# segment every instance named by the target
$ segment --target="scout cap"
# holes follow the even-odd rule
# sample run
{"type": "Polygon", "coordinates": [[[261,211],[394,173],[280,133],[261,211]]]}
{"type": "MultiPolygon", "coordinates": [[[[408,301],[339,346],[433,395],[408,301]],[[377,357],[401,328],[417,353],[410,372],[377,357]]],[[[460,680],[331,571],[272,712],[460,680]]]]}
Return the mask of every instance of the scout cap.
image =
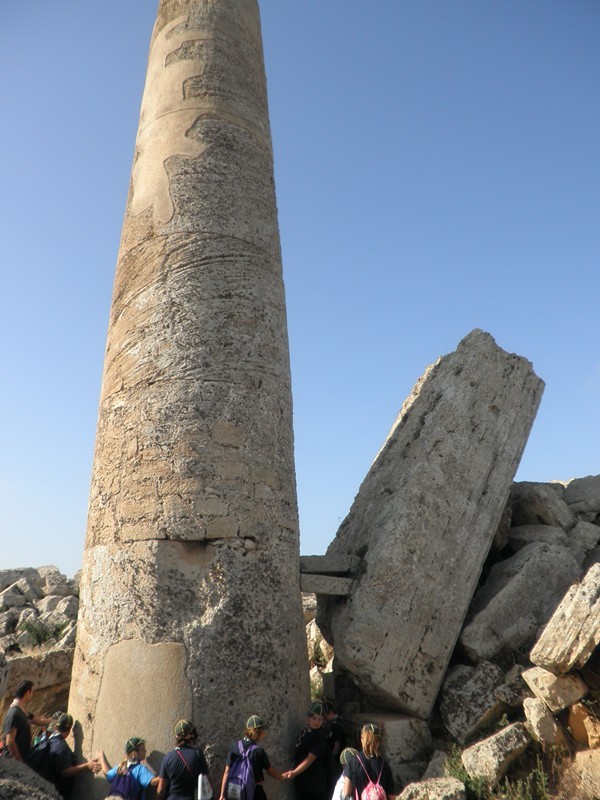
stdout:
{"type": "Polygon", "coordinates": [[[125,752],[128,754],[138,749],[141,745],[145,743],[144,739],[139,737],[133,736],[128,739],[125,746],[125,752]]]}
{"type": "Polygon", "coordinates": [[[325,712],[324,709],[324,705],[321,703],[313,703],[310,707],[307,716],[324,716],[325,712]]]}
{"type": "Polygon", "coordinates": [[[177,722],[174,728],[174,732],[175,736],[180,737],[186,737],[191,735],[195,733],[196,731],[194,724],[190,721],[186,719],[182,719],[177,722]]]}
{"type": "Polygon", "coordinates": [[[345,765],[349,762],[350,758],[358,753],[358,750],[350,747],[351,748],[346,748],[341,752],[340,757],[340,764],[345,765]]]}
{"type": "Polygon", "coordinates": [[[246,729],[265,729],[268,727],[261,717],[257,715],[253,715],[246,721],[246,729]]]}
{"type": "Polygon", "coordinates": [[[61,731],[65,731],[71,729],[73,725],[73,718],[70,714],[66,713],[60,713],[56,719],[56,727],[61,731]]]}

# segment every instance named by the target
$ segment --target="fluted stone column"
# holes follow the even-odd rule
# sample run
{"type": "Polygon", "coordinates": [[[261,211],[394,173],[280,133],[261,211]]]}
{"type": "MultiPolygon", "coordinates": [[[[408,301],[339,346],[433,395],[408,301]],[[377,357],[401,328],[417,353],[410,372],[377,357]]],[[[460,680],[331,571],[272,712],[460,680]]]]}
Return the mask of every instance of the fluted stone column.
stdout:
{"type": "MultiPolygon", "coordinates": [[[[194,718],[218,772],[229,742],[252,712],[271,721],[269,751],[274,764],[288,763],[291,739],[309,693],[299,582],[299,554],[288,341],[259,14],[256,0],[161,0],[152,38],[131,182],[116,273],[103,376],[81,590],[81,607],[69,710],[81,722],[84,756],[102,747],[114,763],[129,735],[146,736],[149,750],[164,752],[172,746],[172,726],[181,716],[194,718]]],[[[79,789],[79,797],[90,797],[90,786],[79,789]]],[[[95,795],[102,794],[102,782],[96,779],[95,795]]]]}

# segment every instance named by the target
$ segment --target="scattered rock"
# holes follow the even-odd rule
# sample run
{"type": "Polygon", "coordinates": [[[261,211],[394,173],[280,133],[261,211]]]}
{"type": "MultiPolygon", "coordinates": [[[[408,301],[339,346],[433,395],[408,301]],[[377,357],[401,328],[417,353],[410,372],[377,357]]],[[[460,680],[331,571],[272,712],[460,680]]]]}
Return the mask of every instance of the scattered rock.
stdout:
{"type": "Polygon", "coordinates": [[[600,563],[591,567],[581,582],[571,586],[546,626],[530,655],[531,662],[554,672],[565,673],[575,668],[582,668],[600,643],[600,563]]]}
{"type": "Polygon", "coordinates": [[[495,691],[504,681],[504,673],[501,668],[489,662],[482,662],[476,667],[460,665],[450,669],[443,686],[440,709],[445,727],[460,744],[464,744],[473,738],[476,733],[500,717],[505,709],[505,704],[497,699],[495,691]]]}
{"type": "Polygon", "coordinates": [[[493,566],[486,582],[476,593],[467,618],[467,622],[460,636],[460,643],[469,657],[475,661],[490,660],[528,649],[535,640],[540,627],[546,624],[570,585],[581,576],[581,568],[571,553],[563,547],[542,543],[533,543],[524,547],[513,556],[493,566]]]}
{"type": "Polygon", "coordinates": [[[445,778],[434,778],[415,783],[409,784],[398,797],[397,800],[465,800],[466,796],[464,784],[455,778],[447,777],[445,778]]]}
{"type": "Polygon", "coordinates": [[[564,500],[564,487],[559,483],[515,482],[511,488],[512,520],[513,526],[532,525],[541,525],[556,526],[566,531],[575,526],[576,520],[574,512],[564,500]]]}
{"type": "Polygon", "coordinates": [[[555,747],[563,749],[567,749],[567,740],[564,732],[562,728],[551,713],[546,704],[537,698],[527,698],[523,705],[526,718],[529,724],[533,737],[545,747],[555,747]]]}
{"type": "Polygon", "coordinates": [[[578,674],[574,673],[558,676],[540,667],[533,667],[523,672],[523,678],[536,697],[543,701],[552,712],[556,713],[572,705],[583,698],[588,692],[588,688],[578,674]]]}
{"type": "Polygon", "coordinates": [[[505,774],[510,765],[514,761],[526,750],[531,742],[525,728],[522,723],[514,723],[493,736],[470,747],[462,753],[462,762],[470,777],[481,777],[493,784],[498,782],[505,774]]]}

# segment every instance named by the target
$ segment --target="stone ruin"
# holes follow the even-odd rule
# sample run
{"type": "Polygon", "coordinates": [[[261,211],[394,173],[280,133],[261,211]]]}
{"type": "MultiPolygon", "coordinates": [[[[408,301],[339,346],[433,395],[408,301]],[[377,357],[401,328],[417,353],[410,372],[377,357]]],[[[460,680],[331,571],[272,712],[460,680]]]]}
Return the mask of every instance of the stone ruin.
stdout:
{"type": "MultiPolygon", "coordinates": [[[[343,713],[355,726],[370,718],[382,722],[387,732],[387,752],[400,787],[412,783],[402,798],[425,796],[414,782],[426,778],[423,790],[438,798],[429,779],[442,780],[441,793],[450,776],[427,766],[436,736],[470,746],[462,758],[468,773],[497,783],[535,738],[545,747],[598,748],[600,701],[600,607],[597,595],[600,564],[600,475],[562,483],[511,483],[544,387],[525,360],[502,352],[488,335],[476,330],[460,343],[456,352],[439,360],[418,382],[363,483],[353,505],[325,556],[302,557],[301,587],[317,596],[316,621],[309,622],[309,650],[317,693],[336,699],[343,713]],[[472,744],[485,730],[507,716],[516,721],[489,743],[472,744]],[[536,687],[536,683],[575,687],[553,708],[550,690],[536,687]],[[585,717],[584,733],[574,734],[575,718],[585,717]],[[584,696],[593,698],[595,712],[578,704],[584,696]],[[572,669],[580,670],[563,682],[557,675],[572,669]]],[[[600,782],[600,757],[578,755],[589,787],[600,782]]]]}

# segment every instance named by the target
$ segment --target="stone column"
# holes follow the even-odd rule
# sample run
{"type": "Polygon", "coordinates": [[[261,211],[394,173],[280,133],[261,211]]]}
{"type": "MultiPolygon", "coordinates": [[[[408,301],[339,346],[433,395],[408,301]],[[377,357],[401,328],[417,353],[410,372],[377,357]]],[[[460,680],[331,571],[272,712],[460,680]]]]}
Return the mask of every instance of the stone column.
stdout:
{"type": "MultiPolygon", "coordinates": [[[[181,717],[194,718],[217,775],[221,771],[226,748],[251,713],[266,717],[272,725],[268,751],[275,765],[287,765],[292,738],[309,692],[299,581],[299,552],[288,341],[259,14],[256,0],[161,0],[152,38],[131,182],[116,273],[104,367],[81,589],[81,606],[69,710],[80,721],[84,756],[104,748],[112,764],[119,759],[128,736],[144,736],[156,759],[173,745],[172,726],[181,717]]],[[[90,786],[80,789],[79,797],[90,797],[90,786]]]]}

